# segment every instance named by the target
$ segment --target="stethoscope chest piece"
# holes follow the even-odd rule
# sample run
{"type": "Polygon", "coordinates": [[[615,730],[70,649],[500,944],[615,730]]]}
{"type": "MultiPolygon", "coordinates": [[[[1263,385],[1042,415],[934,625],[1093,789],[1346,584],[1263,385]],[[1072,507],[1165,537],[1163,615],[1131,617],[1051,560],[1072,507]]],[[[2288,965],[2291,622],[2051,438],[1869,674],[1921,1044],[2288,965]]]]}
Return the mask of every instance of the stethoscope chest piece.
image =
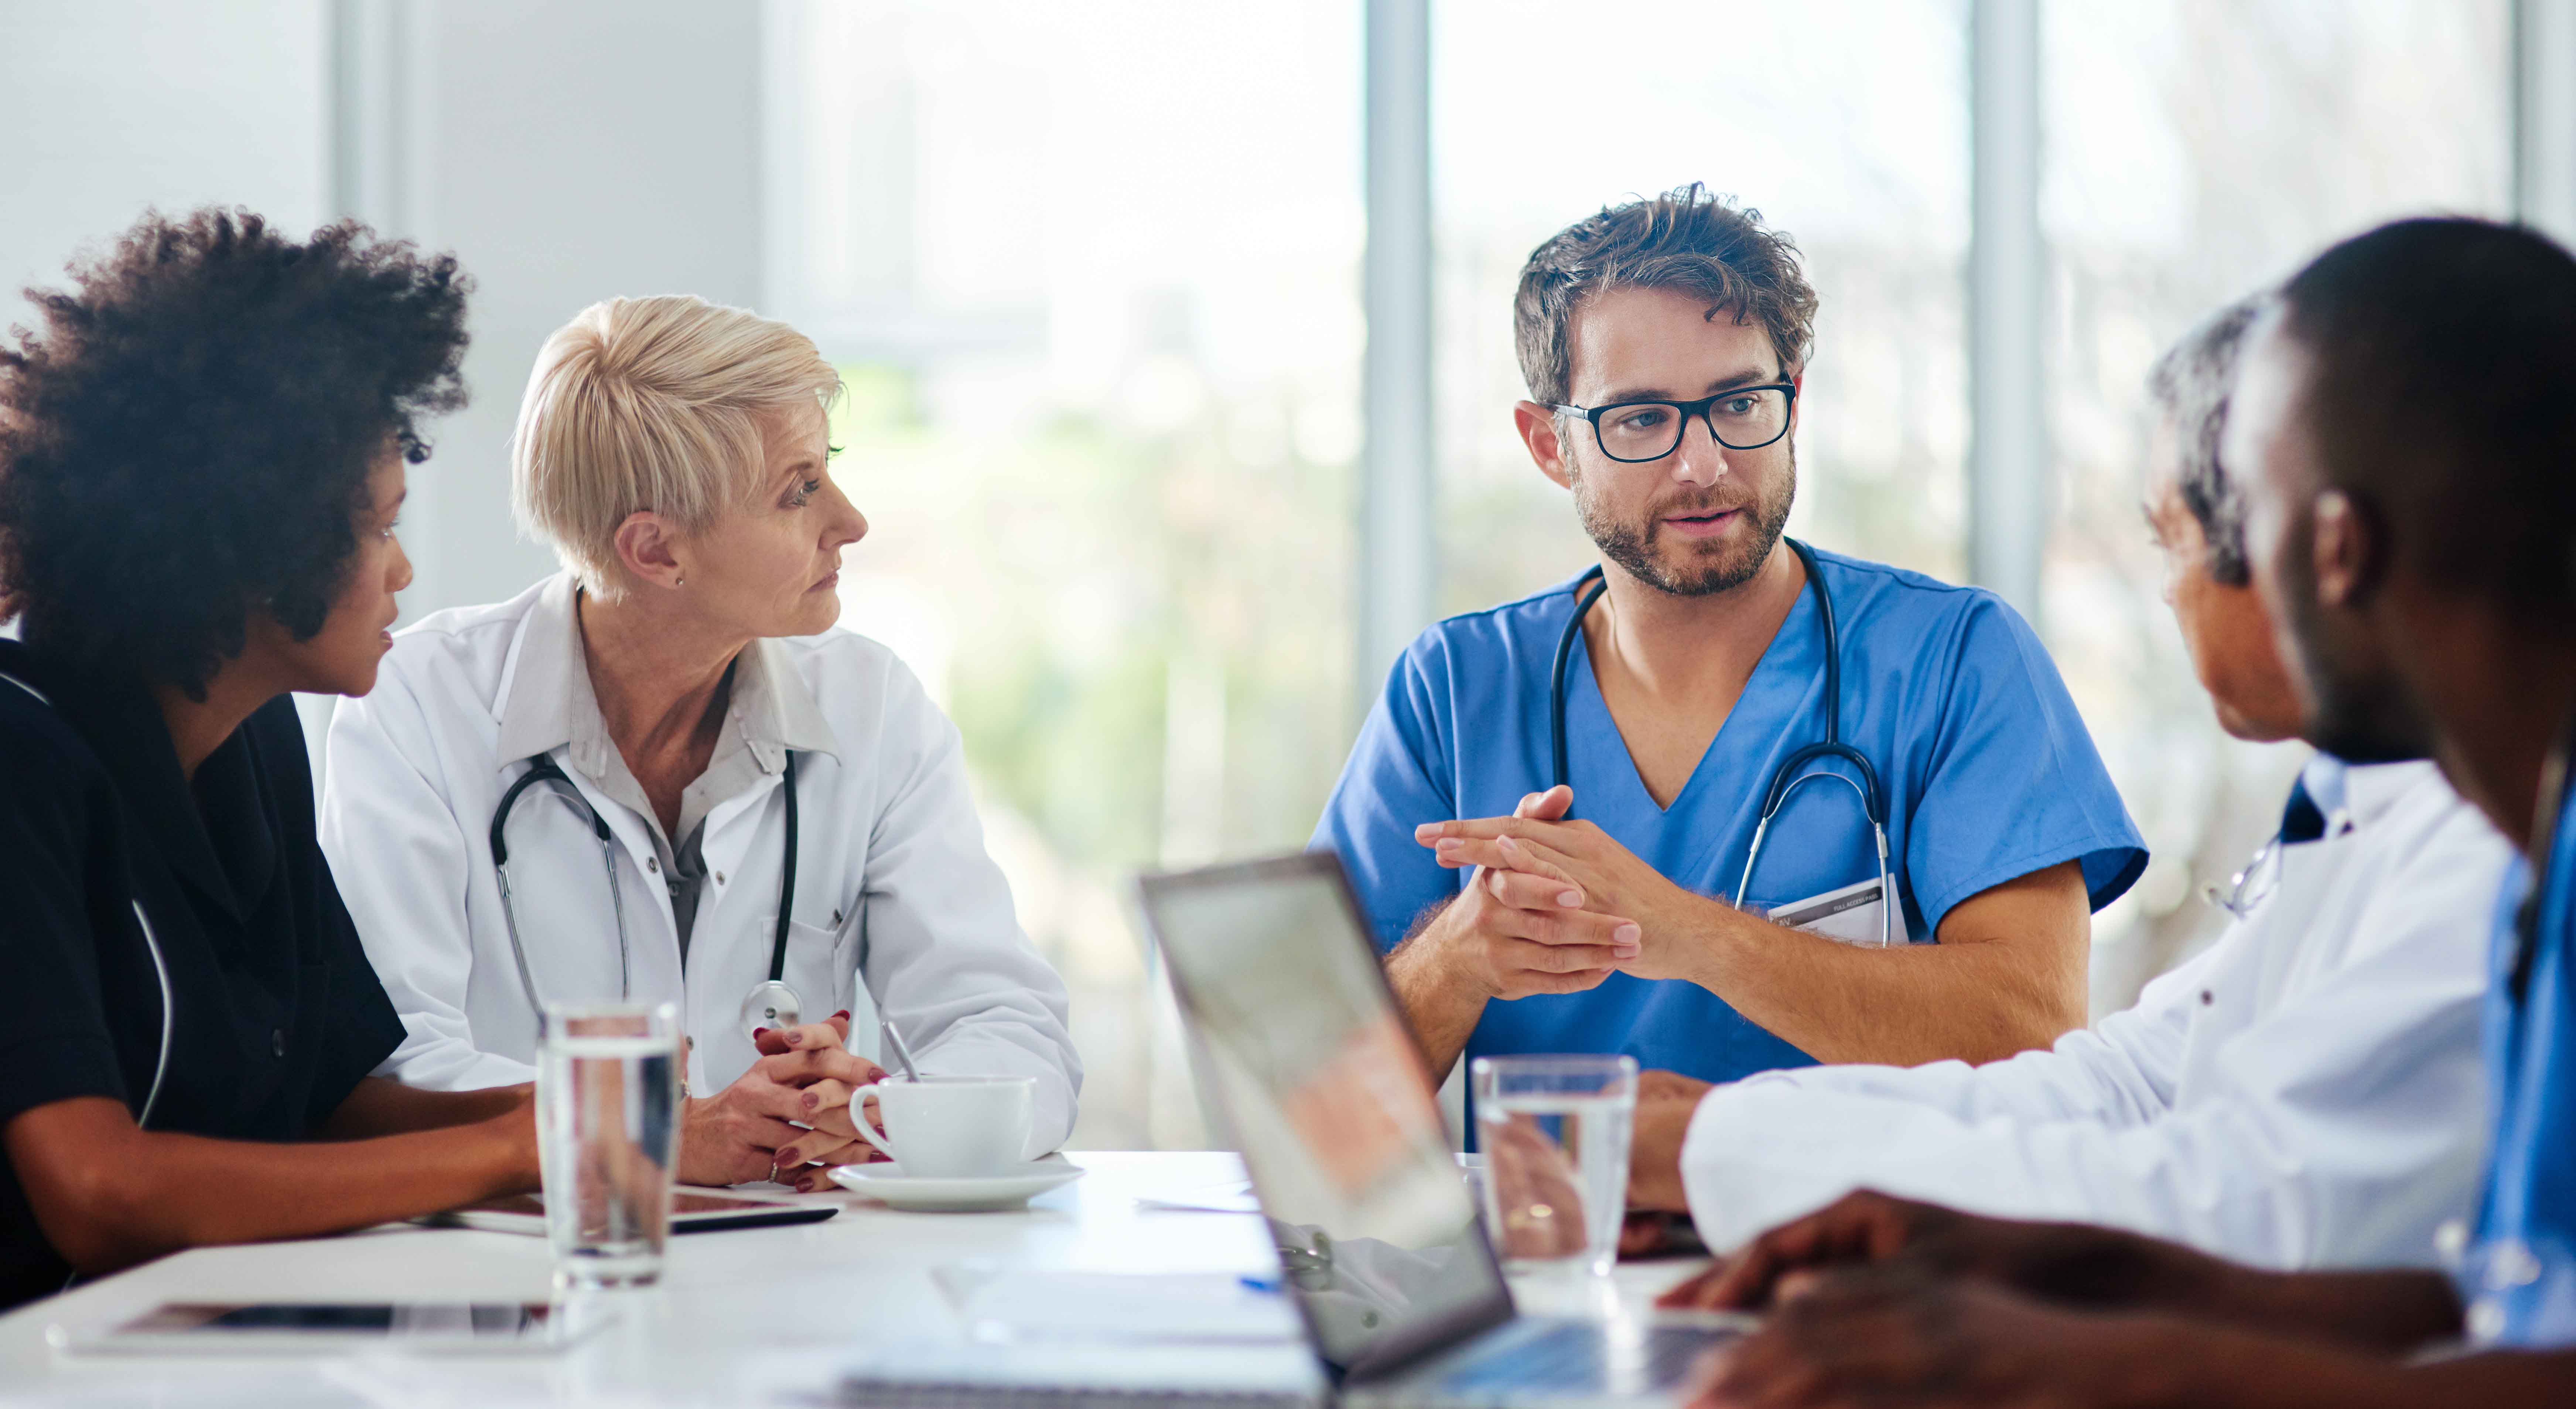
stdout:
{"type": "Polygon", "coordinates": [[[744,997],[740,1011],[741,1027],[746,1036],[761,1028],[780,1029],[801,1025],[801,999],[794,989],[783,981],[772,979],[755,985],[744,997]]]}

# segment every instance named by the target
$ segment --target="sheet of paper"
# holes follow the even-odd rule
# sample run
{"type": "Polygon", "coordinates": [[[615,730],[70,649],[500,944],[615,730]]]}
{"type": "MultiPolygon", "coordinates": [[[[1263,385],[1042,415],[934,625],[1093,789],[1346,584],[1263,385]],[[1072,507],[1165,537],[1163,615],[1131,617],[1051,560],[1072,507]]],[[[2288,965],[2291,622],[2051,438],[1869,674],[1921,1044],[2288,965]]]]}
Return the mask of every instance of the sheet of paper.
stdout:
{"type": "MultiPolygon", "coordinates": [[[[1777,924],[1854,945],[1876,947],[1881,943],[1883,902],[1877,878],[1872,878],[1801,900],[1772,907],[1765,917],[1777,924]]],[[[1896,943],[1907,942],[1901,916],[1892,932],[1896,943]]]]}
{"type": "Polygon", "coordinates": [[[1134,1200],[1138,1207],[1151,1210],[1258,1214],[1261,1210],[1249,1181],[1233,1181],[1228,1183],[1202,1186],[1160,1196],[1139,1196],[1134,1200]]]}
{"type": "Polygon", "coordinates": [[[1266,1278],[1213,1273],[1143,1274],[1011,1270],[967,1265],[938,1268],[933,1276],[978,1342],[1068,1341],[1272,1343],[1300,1338],[1302,1331],[1290,1299],[1266,1278]]]}

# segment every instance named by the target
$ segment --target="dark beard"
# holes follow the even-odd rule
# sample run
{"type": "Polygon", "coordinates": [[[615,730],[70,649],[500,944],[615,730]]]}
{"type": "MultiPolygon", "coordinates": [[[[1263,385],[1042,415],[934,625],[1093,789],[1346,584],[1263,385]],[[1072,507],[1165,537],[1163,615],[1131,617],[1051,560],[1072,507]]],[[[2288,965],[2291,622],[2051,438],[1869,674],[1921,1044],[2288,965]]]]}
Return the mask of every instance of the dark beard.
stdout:
{"type": "Polygon", "coordinates": [[[2285,584],[2297,656],[2315,702],[2302,735],[2321,751],[2353,764],[2409,761],[2430,756],[2434,730],[2392,674],[2355,668],[2330,645],[2330,631],[2315,603],[2313,582],[2303,570],[2285,574],[2285,584]]]}
{"type": "Polygon", "coordinates": [[[1577,481],[1575,498],[1580,520],[1602,555],[1639,581],[1673,596],[1698,597],[1721,594],[1746,584],[1758,574],[1781,538],[1795,497],[1796,474],[1793,454],[1789,461],[1789,480],[1776,504],[1748,503],[1756,531],[1748,550],[1728,559],[1710,561],[1693,558],[1682,571],[1669,570],[1656,556],[1651,543],[1658,522],[1678,510],[1734,507],[1684,501],[1669,501],[1651,508],[1640,525],[1611,522],[1577,481]]]}

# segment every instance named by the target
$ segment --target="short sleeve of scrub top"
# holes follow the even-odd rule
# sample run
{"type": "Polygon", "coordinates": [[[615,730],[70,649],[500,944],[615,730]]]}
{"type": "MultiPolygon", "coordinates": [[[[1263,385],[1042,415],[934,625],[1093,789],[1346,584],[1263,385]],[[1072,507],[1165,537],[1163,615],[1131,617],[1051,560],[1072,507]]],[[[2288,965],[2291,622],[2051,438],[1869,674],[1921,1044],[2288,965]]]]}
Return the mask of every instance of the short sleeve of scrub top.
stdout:
{"type": "MultiPolygon", "coordinates": [[[[2484,1032],[2495,1128],[2478,1237],[2493,1257],[2514,1243],[2530,1258],[2536,1273],[2516,1280],[2490,1303],[2500,1322],[2484,1328],[2502,1345],[2536,1349],[2576,1346],[2576,967],[2570,964],[2570,944],[2576,944],[2576,806],[2561,806],[2545,874],[2534,897],[2528,863],[2516,858],[2499,900],[2484,1032]],[[2527,955],[2522,941],[2526,906],[2532,942],[2527,955]]],[[[2473,1283],[2461,1289],[2472,1304],[2485,1288],[2473,1283]]]]}
{"type": "MultiPolygon", "coordinates": [[[[2077,861],[2095,910],[2119,897],[2145,867],[2146,851],[2054,666],[2028,625],[1993,593],[1819,551],[1842,636],[1841,735],[1871,758],[1887,800],[1889,843],[1908,935],[1924,942],[1958,902],[2018,876],[2077,861]]],[[[1554,650],[1573,611],[1573,580],[1534,597],[1441,622],[1418,637],[1394,667],[1358,738],[1311,842],[1342,857],[1383,948],[1392,948],[1432,908],[1456,895],[1468,873],[1443,869],[1412,834],[1421,822],[1502,815],[1551,784],[1549,684],[1554,650]]],[[[1576,816],[1589,819],[1668,878],[1702,894],[1734,899],[1769,779],[1790,753],[1824,737],[1821,625],[1812,588],[1799,597],[1689,781],[1667,808],[1647,794],[1580,650],[1572,653],[1567,680],[1568,763],[1576,816]]],[[[1813,1061],[1696,985],[1616,974],[1591,991],[1488,1004],[1467,1053],[1624,1052],[1643,1064],[1719,1081],[1813,1061]]],[[[1876,854],[1855,787],[1820,778],[1794,788],[1772,824],[1744,897],[1748,908],[1780,906],[1876,876],[1876,854]]],[[[1850,774],[1834,761],[1805,770],[1850,774]]]]}
{"type": "Polygon", "coordinates": [[[89,876],[95,868],[93,816],[103,801],[103,787],[81,775],[67,749],[54,748],[40,709],[0,681],[0,726],[8,745],[0,748],[0,889],[11,898],[5,942],[0,942],[0,1126],[33,1108],[85,1095],[127,1100],[122,1070],[109,1032],[101,979],[89,926],[89,876]]]}

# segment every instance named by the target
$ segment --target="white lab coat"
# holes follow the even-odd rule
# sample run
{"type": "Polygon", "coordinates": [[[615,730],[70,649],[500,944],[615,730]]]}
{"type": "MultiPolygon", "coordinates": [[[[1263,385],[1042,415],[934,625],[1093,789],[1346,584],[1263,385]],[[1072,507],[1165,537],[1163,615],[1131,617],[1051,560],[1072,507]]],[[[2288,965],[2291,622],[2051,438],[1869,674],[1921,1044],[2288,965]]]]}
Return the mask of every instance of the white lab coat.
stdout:
{"type": "MultiPolygon", "coordinates": [[[[1006,880],[985,852],[956,730],[887,647],[851,632],[758,643],[810,695],[838,748],[796,756],[800,846],[785,977],[802,997],[806,1022],[849,1008],[859,1017],[853,1045],[873,1056],[871,1009],[899,1025],[926,1073],[1032,1075],[1038,1081],[1030,1156],[1058,1147],[1072,1129],[1081,1068],[1067,1029],[1067,990],[1018,927],[1006,880]]],[[[572,586],[557,576],[504,603],[438,613],[399,634],[372,693],[338,708],[330,728],[321,839],[370,957],[407,1030],[383,1074],[432,1089],[471,1089],[532,1080],[537,1025],[507,937],[487,831],[502,792],[529,765],[497,754],[509,694],[543,594],[566,611],[572,586]]],[[[748,989],[768,976],[783,857],[785,808],[774,772],[706,814],[701,851],[705,869],[684,978],[676,922],[645,818],[598,790],[565,748],[551,754],[613,831],[635,998],[678,1002],[693,1045],[691,1088],[704,1095],[733,1082],[757,1057],[737,1015],[748,989]]],[[[621,962],[602,851],[585,818],[551,787],[523,793],[507,832],[517,921],[540,997],[550,1002],[617,997],[621,962]]]]}
{"type": "Polygon", "coordinates": [[[2150,984],[2136,1006],[2061,1038],[2052,1048],[1977,1067],[1950,1061],[1909,1069],[1850,1065],[1765,1074],[1712,1092],[1693,1115],[1682,1156],[1691,1209],[1704,1240],[1721,1251],[1862,1187],[1994,1215],[2092,1222],[2180,1241],[2233,1259],[2279,1269],[2434,1263],[2434,1229],[2472,1211],[2488,1127],[2478,1025],[2491,915],[2510,847],[2426,762],[2344,768],[2346,806],[2324,840],[2285,848],[2278,887],[2211,949],[2150,984]]]}

